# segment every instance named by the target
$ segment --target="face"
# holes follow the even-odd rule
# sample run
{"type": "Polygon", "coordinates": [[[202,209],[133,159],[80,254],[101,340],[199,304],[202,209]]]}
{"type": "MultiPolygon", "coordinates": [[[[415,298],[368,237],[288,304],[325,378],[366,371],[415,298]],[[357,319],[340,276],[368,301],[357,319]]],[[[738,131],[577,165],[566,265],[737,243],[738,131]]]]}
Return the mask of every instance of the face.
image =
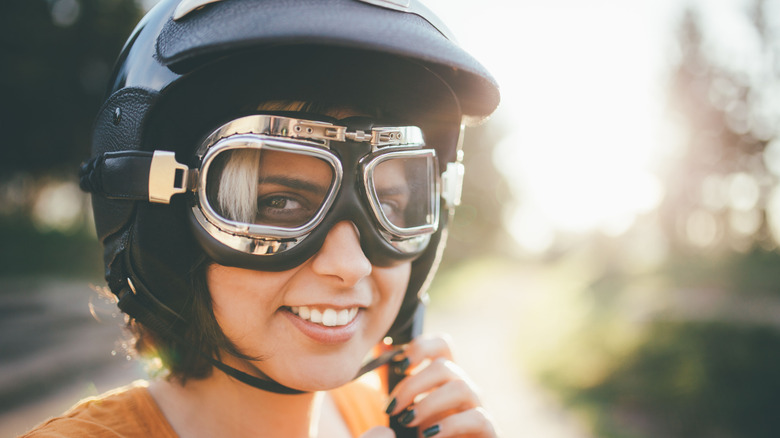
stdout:
{"type": "MultiPolygon", "coordinates": [[[[312,257],[297,267],[284,272],[267,272],[215,265],[209,268],[207,275],[215,316],[224,333],[245,355],[261,358],[250,363],[233,359],[231,365],[248,372],[265,375],[286,386],[309,391],[335,388],[353,379],[373,346],[380,342],[397,315],[409,281],[411,262],[406,262],[390,267],[374,267],[362,252],[357,229],[351,222],[341,221],[329,231],[321,249],[312,257]]],[[[263,158],[268,164],[257,178],[256,196],[257,202],[255,222],[270,225],[298,225],[313,214],[332,178],[329,167],[316,165],[316,158],[287,160],[284,154],[267,153],[263,158]]],[[[382,206],[386,210],[403,201],[404,195],[391,187],[377,187],[393,194],[382,206]]],[[[405,181],[402,172],[388,165],[382,172],[389,173],[382,181],[405,181]]]]}
{"type": "Polygon", "coordinates": [[[207,275],[215,316],[221,328],[244,354],[262,359],[249,364],[237,362],[231,364],[248,372],[257,371],[287,386],[308,391],[328,389],[342,385],[354,377],[373,346],[380,342],[397,315],[409,280],[411,264],[407,262],[393,267],[373,267],[362,253],[355,227],[349,222],[341,222],[332,228],[319,252],[300,266],[284,272],[267,272],[212,265],[207,275]]]}

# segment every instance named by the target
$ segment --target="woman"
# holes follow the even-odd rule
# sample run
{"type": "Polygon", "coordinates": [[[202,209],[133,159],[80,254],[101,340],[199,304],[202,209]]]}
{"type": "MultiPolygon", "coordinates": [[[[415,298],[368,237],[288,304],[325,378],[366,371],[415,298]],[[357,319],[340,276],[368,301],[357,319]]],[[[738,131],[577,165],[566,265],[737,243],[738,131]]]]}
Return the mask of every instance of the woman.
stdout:
{"type": "Polygon", "coordinates": [[[393,436],[492,437],[496,434],[470,383],[454,364],[445,339],[419,337],[426,288],[441,255],[448,218],[458,201],[462,172],[459,140],[463,121],[485,119],[498,105],[498,87],[484,68],[455,44],[446,28],[419,3],[393,0],[170,0],[161,2],[142,20],[120,55],[108,97],[96,120],[92,159],[82,167],[82,187],[92,193],[96,227],[104,249],[107,282],[129,320],[139,353],[158,356],[169,373],[165,380],[124,388],[77,405],[73,410],[34,429],[29,436],[151,436],[386,437],[393,436]],[[389,362],[379,371],[391,391],[387,397],[357,377],[389,362]]]}

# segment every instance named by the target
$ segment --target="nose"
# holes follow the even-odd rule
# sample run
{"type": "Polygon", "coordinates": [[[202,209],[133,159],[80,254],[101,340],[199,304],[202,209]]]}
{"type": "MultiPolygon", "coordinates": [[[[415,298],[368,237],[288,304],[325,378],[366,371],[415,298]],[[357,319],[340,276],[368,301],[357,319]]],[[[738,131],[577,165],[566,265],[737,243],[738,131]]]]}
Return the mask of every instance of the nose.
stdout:
{"type": "Polygon", "coordinates": [[[342,287],[352,287],[372,272],[372,266],[360,247],[359,233],[353,223],[347,221],[343,221],[338,223],[329,231],[321,248],[312,259],[312,268],[315,273],[328,278],[342,287]]]}

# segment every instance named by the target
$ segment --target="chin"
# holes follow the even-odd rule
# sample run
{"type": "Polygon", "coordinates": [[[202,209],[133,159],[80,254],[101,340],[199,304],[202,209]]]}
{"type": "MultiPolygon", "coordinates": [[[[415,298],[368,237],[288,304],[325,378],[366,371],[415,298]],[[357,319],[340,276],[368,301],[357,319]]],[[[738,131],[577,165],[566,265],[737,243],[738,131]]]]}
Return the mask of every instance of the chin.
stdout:
{"type": "Polygon", "coordinates": [[[329,363],[328,360],[316,360],[308,361],[308,367],[306,362],[298,362],[294,368],[288,368],[285,372],[278,375],[278,382],[289,387],[309,392],[332,390],[353,381],[363,363],[351,364],[347,367],[341,360],[340,363],[329,363]]]}
{"type": "Polygon", "coordinates": [[[356,373],[344,374],[346,373],[338,373],[338,375],[322,375],[322,373],[315,373],[307,376],[303,378],[290,380],[289,382],[283,382],[284,385],[307,392],[324,391],[331,390],[342,386],[350,382],[354,379],[356,373]]]}

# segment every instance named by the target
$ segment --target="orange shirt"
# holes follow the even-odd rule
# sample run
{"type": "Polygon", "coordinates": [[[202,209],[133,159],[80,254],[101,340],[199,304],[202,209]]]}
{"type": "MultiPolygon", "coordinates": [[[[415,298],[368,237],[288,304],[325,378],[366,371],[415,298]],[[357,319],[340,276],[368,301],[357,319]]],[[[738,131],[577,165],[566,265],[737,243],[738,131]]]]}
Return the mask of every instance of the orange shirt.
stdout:
{"type": "MultiPolygon", "coordinates": [[[[137,382],[131,385],[117,389],[97,397],[88,398],[82,401],[61,416],[49,419],[21,437],[38,437],[62,438],[66,437],[133,438],[137,437],[174,438],[178,437],[147,389],[147,382],[137,382]]],[[[356,438],[372,427],[379,425],[387,425],[389,419],[384,415],[383,396],[379,391],[358,380],[330,392],[352,435],[356,438]]]]}

